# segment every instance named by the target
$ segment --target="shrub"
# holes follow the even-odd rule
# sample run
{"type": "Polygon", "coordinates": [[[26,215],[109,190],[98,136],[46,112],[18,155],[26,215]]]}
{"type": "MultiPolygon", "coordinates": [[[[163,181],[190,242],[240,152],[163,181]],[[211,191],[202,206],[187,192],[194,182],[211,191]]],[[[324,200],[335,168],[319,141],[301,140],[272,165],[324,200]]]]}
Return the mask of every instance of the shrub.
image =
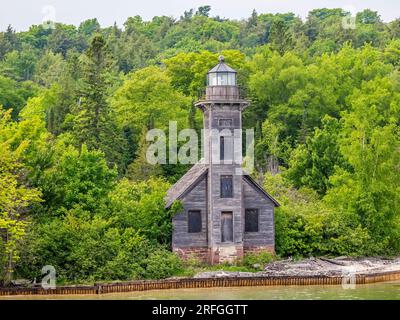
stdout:
{"type": "Polygon", "coordinates": [[[266,251],[261,251],[263,252],[250,253],[245,255],[243,259],[242,264],[247,267],[257,269],[263,269],[263,268],[266,264],[271,262],[275,260],[275,257],[273,253],[266,251]],[[258,265],[259,267],[256,266],[258,265]]]}
{"type": "Polygon", "coordinates": [[[170,277],[183,271],[183,264],[181,260],[177,255],[173,253],[168,250],[162,248],[158,248],[150,253],[148,257],[144,260],[145,268],[143,278],[150,279],[162,279],[170,277]]]}

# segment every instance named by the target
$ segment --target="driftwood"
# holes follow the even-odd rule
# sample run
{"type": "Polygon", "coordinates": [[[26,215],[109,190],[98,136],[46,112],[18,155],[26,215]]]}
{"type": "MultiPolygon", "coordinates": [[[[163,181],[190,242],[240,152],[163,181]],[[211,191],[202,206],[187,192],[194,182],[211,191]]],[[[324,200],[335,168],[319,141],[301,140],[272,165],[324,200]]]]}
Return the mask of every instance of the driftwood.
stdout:
{"type": "Polygon", "coordinates": [[[319,259],[326,262],[337,265],[342,266],[348,266],[349,264],[345,262],[341,261],[334,260],[326,258],[320,257],[319,259]]]}

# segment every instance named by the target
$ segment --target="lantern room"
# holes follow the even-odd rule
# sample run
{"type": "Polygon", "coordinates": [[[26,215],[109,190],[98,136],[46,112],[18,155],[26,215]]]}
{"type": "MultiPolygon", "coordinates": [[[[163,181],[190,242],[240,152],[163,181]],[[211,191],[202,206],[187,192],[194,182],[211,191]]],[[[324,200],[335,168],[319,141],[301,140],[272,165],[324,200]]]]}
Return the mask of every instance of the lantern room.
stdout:
{"type": "Polygon", "coordinates": [[[226,65],[224,61],[224,57],[221,55],[219,58],[219,64],[209,71],[207,75],[207,86],[236,86],[237,84],[237,72],[233,69],[227,65],[226,65]]]}

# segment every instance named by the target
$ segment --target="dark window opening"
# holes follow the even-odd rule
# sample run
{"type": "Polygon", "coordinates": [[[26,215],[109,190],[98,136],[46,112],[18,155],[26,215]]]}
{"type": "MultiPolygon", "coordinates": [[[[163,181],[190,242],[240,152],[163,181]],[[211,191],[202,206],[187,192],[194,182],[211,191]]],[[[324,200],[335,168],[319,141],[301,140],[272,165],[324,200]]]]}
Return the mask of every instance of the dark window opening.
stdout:
{"type": "Polygon", "coordinates": [[[222,176],[221,177],[221,198],[232,198],[233,196],[233,177],[230,175],[224,175],[222,176]]]}
{"type": "Polygon", "coordinates": [[[233,242],[233,216],[232,212],[222,212],[221,215],[221,242],[233,242]]]}
{"type": "Polygon", "coordinates": [[[258,209],[246,209],[245,212],[245,232],[258,232],[259,230],[259,214],[258,209]]]}
{"type": "Polygon", "coordinates": [[[226,137],[222,136],[220,138],[220,160],[225,160],[225,138],[226,137]]]}
{"type": "Polygon", "coordinates": [[[188,212],[188,232],[191,233],[198,233],[202,231],[202,226],[201,211],[199,210],[191,210],[189,211],[188,212]]]}

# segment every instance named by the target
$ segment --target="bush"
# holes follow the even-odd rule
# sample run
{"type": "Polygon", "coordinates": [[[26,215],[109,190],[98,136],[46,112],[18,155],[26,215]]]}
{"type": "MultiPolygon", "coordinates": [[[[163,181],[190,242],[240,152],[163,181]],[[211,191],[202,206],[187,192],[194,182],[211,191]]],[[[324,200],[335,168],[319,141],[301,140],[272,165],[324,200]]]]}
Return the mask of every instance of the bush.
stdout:
{"type": "Polygon", "coordinates": [[[265,251],[261,251],[263,252],[250,253],[245,255],[243,259],[242,264],[247,267],[257,269],[263,269],[265,265],[275,260],[275,257],[273,253],[265,251]],[[259,267],[256,266],[258,265],[259,267]]]}
{"type": "Polygon", "coordinates": [[[164,247],[148,239],[133,228],[116,228],[111,221],[97,216],[91,217],[91,214],[79,208],[76,208],[67,212],[64,218],[54,218],[46,223],[36,224],[31,231],[21,252],[22,257],[18,270],[20,275],[32,279],[36,277],[40,279],[40,271],[43,266],[50,265],[55,267],[57,274],[57,281],[61,283],[71,283],[116,280],[153,279],[166,278],[181,270],[182,266],[179,258],[164,247]]]}
{"type": "Polygon", "coordinates": [[[273,193],[278,196],[281,207],[277,208],[275,216],[276,242],[276,251],[279,256],[292,256],[297,257],[331,255],[346,255],[353,256],[370,255],[379,252],[379,249],[372,245],[370,240],[371,238],[367,229],[362,227],[359,217],[354,214],[346,214],[339,212],[317,196],[316,192],[307,188],[296,189],[291,186],[287,181],[283,180],[281,175],[267,175],[265,183],[273,193]]]}
{"type": "Polygon", "coordinates": [[[145,270],[142,278],[151,279],[162,279],[170,277],[183,271],[183,264],[181,260],[177,255],[173,253],[168,250],[162,248],[158,248],[150,253],[148,257],[144,260],[145,270]]]}

